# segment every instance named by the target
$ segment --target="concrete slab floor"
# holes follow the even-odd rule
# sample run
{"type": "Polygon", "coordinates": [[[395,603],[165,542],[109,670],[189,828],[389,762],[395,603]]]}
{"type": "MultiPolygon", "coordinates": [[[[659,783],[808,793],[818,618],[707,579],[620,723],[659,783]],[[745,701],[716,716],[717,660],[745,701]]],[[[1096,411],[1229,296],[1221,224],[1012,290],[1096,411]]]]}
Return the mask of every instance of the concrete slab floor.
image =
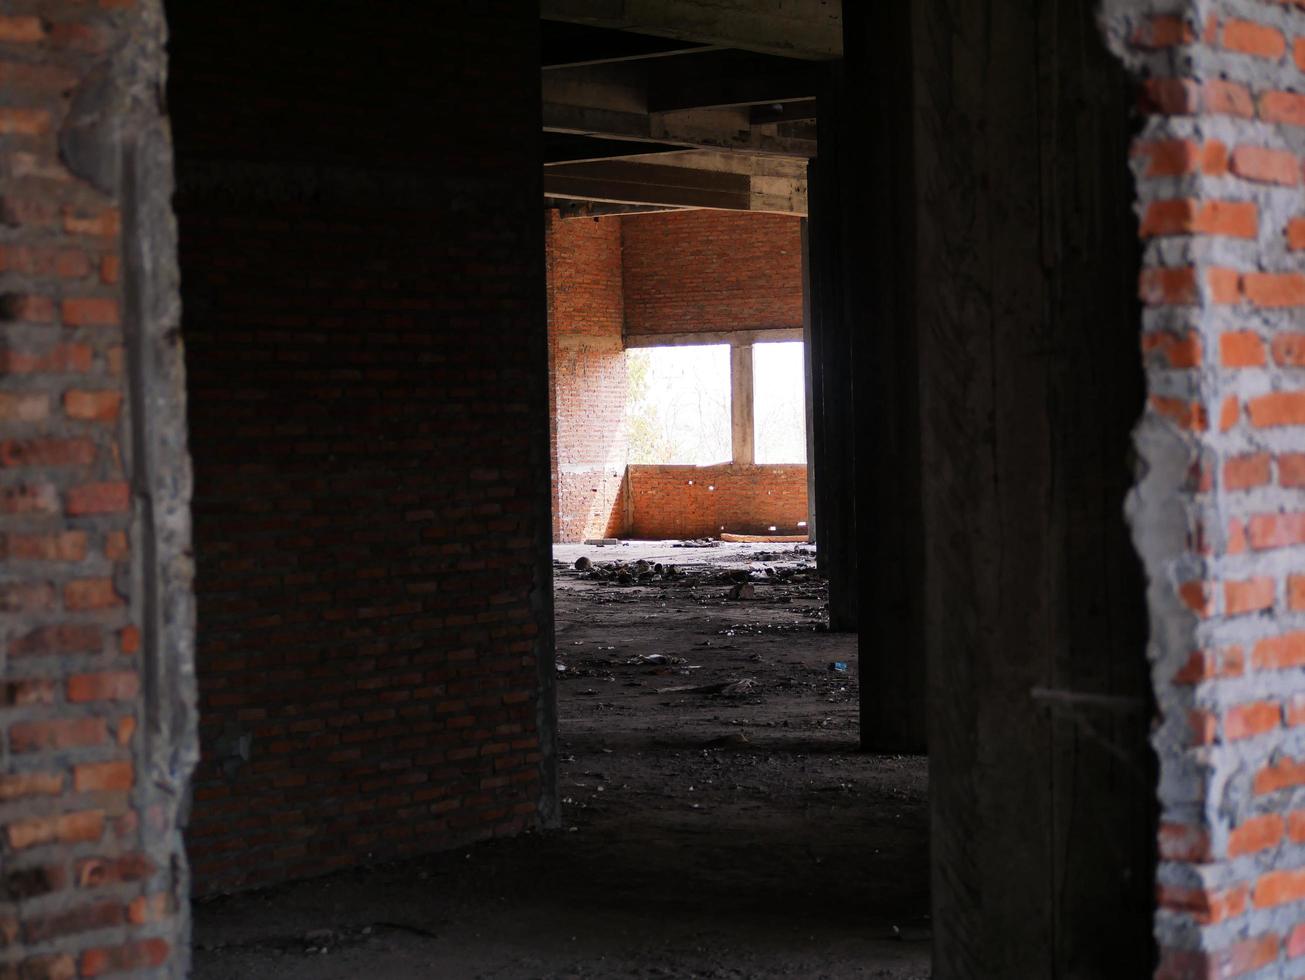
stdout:
{"type": "Polygon", "coordinates": [[[825,593],[809,548],[748,544],[684,550],[660,542],[614,547],[556,547],[560,786],[564,829],[198,904],[196,911],[196,978],[342,979],[346,978],[859,977],[904,980],[929,976],[926,764],[923,758],[866,756],[857,753],[855,638],[823,632],[825,593]],[[672,561],[689,574],[645,587],[584,579],[571,566],[582,554],[597,562],[672,561]],[[732,600],[732,573],[752,569],[754,598],[732,600]]]}

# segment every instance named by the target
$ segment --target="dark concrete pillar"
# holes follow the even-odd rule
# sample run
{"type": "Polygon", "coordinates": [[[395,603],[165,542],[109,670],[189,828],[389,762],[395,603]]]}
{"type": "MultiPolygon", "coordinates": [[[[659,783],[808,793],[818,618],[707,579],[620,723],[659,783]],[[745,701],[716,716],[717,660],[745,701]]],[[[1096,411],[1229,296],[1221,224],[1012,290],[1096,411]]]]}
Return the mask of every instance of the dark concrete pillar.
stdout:
{"type": "MultiPolygon", "coordinates": [[[[917,363],[921,565],[896,570],[910,591],[903,609],[919,608],[927,663],[936,978],[1150,976],[1155,772],[1147,741],[1150,713],[1143,586],[1123,517],[1131,426],[1143,407],[1135,291],[1138,261],[1128,155],[1130,87],[1099,39],[1091,5],[1071,8],[1048,0],[892,0],[846,6],[848,105],[863,106],[861,196],[853,210],[870,229],[851,300],[864,322],[853,327],[859,417],[858,460],[909,459],[908,426],[912,357],[917,363]],[[904,415],[894,428],[880,411],[885,404],[904,415]]],[[[859,470],[864,688],[895,662],[866,649],[902,593],[874,575],[905,546],[886,521],[915,530],[863,464],[859,470]]],[[[907,633],[895,661],[904,667],[914,651],[907,633]]]]}
{"type": "MultiPolygon", "coordinates": [[[[860,610],[860,674],[862,746],[869,751],[922,753],[926,746],[925,651],[922,620],[923,522],[920,505],[921,475],[912,206],[914,186],[909,99],[901,98],[905,80],[897,78],[899,53],[887,53],[864,32],[849,32],[840,101],[846,109],[837,119],[843,215],[843,296],[854,391],[857,603],[860,610]]],[[[864,12],[851,12],[851,23],[860,25],[864,12]]],[[[883,30],[893,25],[885,14],[883,30]]]]}
{"type": "Polygon", "coordinates": [[[808,515],[808,539],[812,542],[818,541],[815,472],[815,406],[812,351],[811,275],[808,219],[802,218],[801,226],[804,363],[806,444],[807,451],[808,515]]]}
{"type": "Polygon", "coordinates": [[[815,510],[820,516],[818,563],[821,574],[830,582],[830,629],[841,632],[855,631],[859,620],[856,587],[855,436],[850,347],[844,300],[845,265],[843,256],[844,218],[837,133],[837,89],[842,70],[834,66],[828,94],[821,98],[821,156],[810,163],[808,237],[810,269],[811,347],[814,454],[815,510]]]}

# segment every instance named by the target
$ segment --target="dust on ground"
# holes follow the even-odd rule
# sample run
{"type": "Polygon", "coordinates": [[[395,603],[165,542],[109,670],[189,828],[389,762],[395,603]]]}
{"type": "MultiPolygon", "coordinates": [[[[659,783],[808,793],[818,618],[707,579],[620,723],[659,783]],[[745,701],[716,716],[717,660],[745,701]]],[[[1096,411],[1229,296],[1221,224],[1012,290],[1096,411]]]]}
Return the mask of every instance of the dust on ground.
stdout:
{"type": "Polygon", "coordinates": [[[561,829],[196,904],[195,976],[201,980],[479,978],[922,978],[929,976],[926,763],[921,757],[869,756],[858,753],[855,637],[827,632],[826,590],[809,547],[731,544],[692,548],[657,541],[604,547],[555,547],[561,829]]]}

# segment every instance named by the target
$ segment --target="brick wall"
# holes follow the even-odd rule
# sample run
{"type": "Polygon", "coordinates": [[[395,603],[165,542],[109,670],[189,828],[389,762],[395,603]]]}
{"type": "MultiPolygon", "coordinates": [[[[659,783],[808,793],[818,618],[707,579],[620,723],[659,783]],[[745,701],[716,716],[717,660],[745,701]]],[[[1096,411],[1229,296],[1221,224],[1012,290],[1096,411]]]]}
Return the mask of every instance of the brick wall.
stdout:
{"type": "Polygon", "coordinates": [[[0,978],[68,978],[166,966],[170,976],[185,973],[186,870],[175,816],[190,763],[190,728],[169,729],[172,694],[185,702],[184,682],[145,701],[146,679],[170,668],[184,674],[189,661],[189,600],[184,593],[174,602],[160,590],[173,575],[186,579],[185,448],[175,336],[159,343],[156,300],[168,308],[173,240],[167,214],[167,146],[157,101],[139,97],[157,86],[162,70],[162,21],[154,3],[18,1],[0,7],[0,559],[0,978]],[[136,355],[147,350],[155,380],[150,403],[174,418],[144,425],[136,355]],[[151,472],[152,440],[162,428],[169,431],[171,457],[151,472]],[[160,533],[147,547],[141,543],[146,518],[160,533]],[[167,473],[170,486],[150,485],[150,472],[167,473]],[[146,264],[141,257],[147,242],[159,249],[146,264]],[[160,626],[160,599],[174,620],[160,626]]]}
{"type": "Polygon", "coordinates": [[[623,219],[624,279],[626,302],[626,333],[630,335],[803,326],[800,217],[704,210],[627,216],[623,219]]]}
{"type": "Polygon", "coordinates": [[[1301,195],[1305,116],[1305,12],[1288,3],[1228,2],[1175,4],[1171,13],[1147,18],[1116,11],[1110,24],[1117,48],[1143,75],[1148,117],[1133,151],[1146,260],[1139,286],[1146,309],[1142,342],[1150,389],[1149,408],[1137,431],[1137,446],[1147,466],[1130,504],[1135,536],[1150,578],[1151,656],[1162,720],[1153,738],[1161,763],[1157,933],[1164,977],[1297,975],[1305,965],[1305,621],[1305,343],[1304,206],[1301,195]]]}
{"type": "Polygon", "coordinates": [[[624,480],[628,446],[625,414],[628,386],[622,331],[624,318],[622,276],[621,217],[561,220],[556,211],[550,211],[547,233],[550,399],[554,541],[575,541],[621,534],[625,524],[624,480]]]}
{"type": "Polygon", "coordinates": [[[722,531],[750,534],[802,534],[807,530],[798,523],[807,521],[807,468],[803,465],[757,465],[723,464],[712,467],[632,465],[628,468],[631,517],[630,538],[651,539],[718,537],[722,531]]]}
{"type": "Polygon", "coordinates": [[[620,535],[657,538],[714,536],[725,523],[732,532],[764,533],[771,524],[786,524],[792,534],[808,514],[803,467],[712,467],[694,485],[716,485],[718,493],[692,489],[683,473],[693,467],[631,467],[627,473],[626,405],[627,383],[623,335],[802,327],[802,286],[799,218],[702,211],[564,221],[550,211],[548,238],[550,385],[554,541],[620,535]]]}
{"type": "Polygon", "coordinates": [[[169,4],[172,30],[170,106],[177,144],[178,212],[196,490],[194,504],[202,749],[188,843],[199,893],[250,886],[518,831],[548,819],[551,779],[547,767],[551,621],[547,563],[546,359],[540,175],[530,141],[539,130],[536,11],[506,1],[415,10],[407,3],[317,3],[312,18],[274,4],[169,4]]]}

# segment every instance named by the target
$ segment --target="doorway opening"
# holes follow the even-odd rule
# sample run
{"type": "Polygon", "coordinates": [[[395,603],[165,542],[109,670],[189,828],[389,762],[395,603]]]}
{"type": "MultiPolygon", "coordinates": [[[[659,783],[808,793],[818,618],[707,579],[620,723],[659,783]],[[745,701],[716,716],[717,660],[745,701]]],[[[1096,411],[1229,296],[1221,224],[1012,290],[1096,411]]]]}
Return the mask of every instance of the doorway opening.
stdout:
{"type": "MultiPolygon", "coordinates": [[[[673,931],[699,945],[662,954],[660,966],[677,976],[723,968],[834,976],[871,966],[887,978],[927,977],[930,959],[927,760],[923,756],[862,753],[857,636],[830,628],[829,585],[818,567],[819,542],[812,526],[812,429],[806,251],[807,165],[817,143],[818,110],[782,100],[777,75],[814,103],[822,84],[820,63],[726,51],[625,59],[619,64],[545,68],[545,127],[550,125],[549,93],[596,108],[616,98],[614,78],[642,78],[651,93],[674,76],[699,75],[737,87],[742,64],[767,66],[769,91],[795,118],[784,124],[789,156],[699,147],[655,148],[606,132],[602,160],[546,162],[550,379],[559,798],[563,828],[577,841],[561,902],[600,889],[636,945],[674,919],[673,931]],[[763,201],[748,193],[698,206],[671,167],[700,185],[735,176],[743,187],[784,188],[763,201]]],[[[582,37],[595,57],[641,35],[550,24],[545,29],[545,65],[553,43],[582,37]]],[[[679,98],[718,99],[717,88],[702,83],[679,98]]],[[[749,104],[727,110],[750,119],[769,107],[749,104]]]]}
{"type": "MultiPolygon", "coordinates": [[[[362,60],[356,4],[324,2],[310,27],[287,12],[264,12],[252,39],[247,13],[173,10],[180,219],[196,493],[201,731],[204,748],[188,842],[200,897],[363,866],[368,870],[285,890],[290,947],[345,952],[329,968],[348,976],[379,955],[408,970],[480,970],[558,972],[573,961],[676,973],[779,964],[797,974],[871,962],[905,978],[928,966],[924,761],[858,754],[856,698],[866,687],[850,636],[823,629],[820,559],[826,541],[725,541],[724,535],[812,538],[809,476],[822,462],[771,459],[758,352],[814,338],[803,306],[801,229],[806,161],[824,136],[807,62],[821,59],[585,28],[546,30],[541,152],[521,153],[522,134],[539,135],[537,107],[517,104],[535,81],[537,24],[431,17],[365,25],[362,60]],[[729,459],[635,464],[629,454],[629,351],[723,345],[729,350],[729,459]],[[549,376],[542,302],[545,228],[596,227],[619,252],[618,274],[579,260],[547,280],[586,290],[577,336],[557,344],[549,376]],[[747,222],[716,244],[731,254],[717,271],[670,233],[710,220],[747,222]],[[500,83],[462,98],[476,44],[494,52],[500,83]],[[626,544],[642,513],[685,522],[655,546],[626,544]],[[549,555],[549,541],[568,520],[581,527],[583,553],[549,555]],[[800,276],[732,278],[760,254],[800,276]],[[633,467],[693,468],[688,476],[637,482],[633,467]],[[594,436],[593,454],[560,460],[575,433],[594,436]],[[405,115],[437,114],[449,133],[408,126],[405,115]],[[728,322],[703,314],[728,285],[728,322]],[[570,52],[549,57],[548,34],[568,35],[570,52]],[[805,492],[807,529],[785,509],[805,492]],[[562,397],[562,370],[587,382],[562,397]],[[394,85],[394,64],[411,67],[410,86],[394,85]],[[565,404],[583,423],[562,431],[565,404]],[[552,580],[561,580],[555,637],[552,580]],[[659,282],[655,263],[681,266],[659,282]],[[633,253],[651,261],[632,276],[633,253]]],[[[1043,643],[1002,605],[1035,563],[1010,562],[1000,590],[935,588],[930,609],[977,596],[999,608],[935,622],[1011,626],[1020,670],[957,675],[1010,688],[992,712],[961,683],[938,702],[964,706],[948,748],[959,758],[989,730],[994,752],[1019,741],[1043,643]]],[[[262,897],[200,906],[200,976],[231,976],[271,955],[262,897]]],[[[1063,471],[993,454],[1016,478],[988,484],[981,466],[947,468],[924,489],[952,484],[1002,518],[1042,512],[999,497],[1063,471]]],[[[987,465],[988,432],[937,400],[923,407],[925,442],[987,465]]],[[[969,377],[940,330],[926,337],[926,365],[969,396],[969,377]]],[[[931,548],[969,540],[950,496],[933,494],[931,548]]],[[[1110,483],[1087,515],[1052,524],[1094,545],[1118,494],[1110,483]]],[[[972,357],[1049,357],[1040,335],[982,344],[965,335],[972,357]]],[[[1000,402],[1004,433],[1050,413],[1031,386],[1016,387],[1022,400],[1000,402]]],[[[1000,818],[1014,799],[995,782],[978,788],[983,827],[1018,828],[1000,818]]],[[[877,361],[853,337],[842,356],[883,373],[915,367],[911,348],[877,361]]],[[[949,829],[969,827],[966,773],[953,764],[949,829]]],[[[982,322],[1035,333],[1067,322],[993,316],[982,322]]],[[[983,575],[984,564],[942,560],[930,573],[983,575]]],[[[1066,458],[1092,478],[1107,465],[1082,452],[1066,458]]],[[[1048,399],[1053,408],[1095,419],[1091,404],[1048,399]]],[[[1085,848],[1074,868],[1095,872],[1101,848],[1085,848]]],[[[1055,608],[1038,622],[1049,637],[1063,625],[1055,608]]],[[[1048,765],[1076,768],[1078,756],[1056,751],[1048,765]]],[[[843,491],[864,491],[854,466],[843,491]]],[[[812,273],[836,268],[828,250],[812,273]]]]}

